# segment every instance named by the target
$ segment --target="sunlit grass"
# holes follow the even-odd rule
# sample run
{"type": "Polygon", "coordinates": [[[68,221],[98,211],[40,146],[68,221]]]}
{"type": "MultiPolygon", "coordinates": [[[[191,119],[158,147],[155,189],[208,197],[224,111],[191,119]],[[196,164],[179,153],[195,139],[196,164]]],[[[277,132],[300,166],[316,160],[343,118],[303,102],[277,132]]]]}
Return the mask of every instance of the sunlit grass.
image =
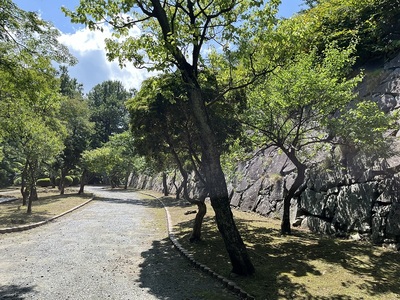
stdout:
{"type": "Polygon", "coordinates": [[[292,236],[281,236],[280,231],[280,222],[259,216],[234,210],[235,220],[249,251],[252,261],[256,268],[256,274],[250,277],[233,277],[230,273],[230,263],[223,243],[217,230],[212,209],[208,203],[208,212],[204,221],[202,241],[195,244],[188,242],[195,214],[185,215],[185,212],[193,210],[195,206],[189,206],[184,202],[166,198],[163,201],[168,205],[177,238],[184,247],[192,252],[197,260],[218,273],[235,281],[239,286],[258,299],[400,299],[400,286],[398,282],[400,275],[400,253],[391,251],[365,243],[337,239],[315,234],[302,230],[294,229],[292,236]]]}
{"type": "Polygon", "coordinates": [[[0,194],[7,192],[2,195],[4,195],[17,197],[18,199],[14,201],[0,204],[0,228],[13,227],[34,223],[47,220],[73,208],[89,200],[93,196],[90,194],[78,195],[75,189],[67,189],[65,195],[60,195],[57,189],[38,189],[39,200],[33,202],[32,207],[32,214],[26,214],[27,207],[22,205],[21,195],[17,189],[11,192],[9,190],[0,190],[0,194]]]}

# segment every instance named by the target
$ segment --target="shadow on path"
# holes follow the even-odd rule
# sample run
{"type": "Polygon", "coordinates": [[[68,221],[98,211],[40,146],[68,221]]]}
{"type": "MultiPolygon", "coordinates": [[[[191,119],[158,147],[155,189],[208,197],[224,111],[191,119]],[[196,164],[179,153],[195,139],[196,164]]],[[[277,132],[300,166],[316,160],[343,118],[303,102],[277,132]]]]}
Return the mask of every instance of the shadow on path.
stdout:
{"type": "Polygon", "coordinates": [[[140,277],[140,287],[148,289],[150,293],[157,297],[157,299],[174,299],[178,300],[183,299],[197,300],[204,299],[223,300],[238,299],[238,297],[230,292],[214,279],[210,276],[192,266],[189,261],[181,256],[172,245],[169,239],[163,239],[162,241],[153,241],[152,248],[142,253],[144,261],[140,266],[141,270],[140,277]]]}
{"type": "Polygon", "coordinates": [[[30,294],[34,292],[34,288],[30,286],[29,286],[7,285],[5,286],[0,286],[0,299],[8,299],[19,300],[26,299],[24,295],[26,294],[30,294]]]}

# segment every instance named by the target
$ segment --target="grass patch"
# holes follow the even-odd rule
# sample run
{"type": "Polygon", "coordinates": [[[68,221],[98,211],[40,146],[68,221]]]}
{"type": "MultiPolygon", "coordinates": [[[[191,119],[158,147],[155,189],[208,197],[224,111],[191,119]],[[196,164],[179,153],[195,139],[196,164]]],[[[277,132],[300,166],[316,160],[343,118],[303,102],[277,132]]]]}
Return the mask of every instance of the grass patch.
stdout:
{"type": "Polygon", "coordinates": [[[91,194],[77,195],[76,189],[66,189],[65,195],[59,195],[59,191],[55,189],[40,188],[38,191],[39,200],[33,202],[32,207],[32,214],[26,214],[27,207],[22,205],[22,200],[21,195],[18,190],[2,189],[0,191],[0,195],[17,198],[17,200],[10,202],[0,204],[0,228],[14,227],[38,222],[47,220],[73,208],[89,200],[92,196],[91,194]]]}
{"type": "MultiPolygon", "coordinates": [[[[280,222],[255,215],[234,210],[236,223],[248,248],[252,261],[256,268],[256,274],[250,277],[238,277],[232,278],[238,285],[258,299],[391,299],[399,299],[400,289],[398,282],[400,275],[400,253],[388,250],[365,243],[336,239],[311,233],[303,230],[293,229],[292,236],[281,236],[280,231],[280,222]]],[[[169,198],[164,198],[164,203],[168,206],[176,235],[182,245],[194,254],[195,259],[204,264],[225,277],[230,277],[230,264],[223,243],[217,230],[212,209],[208,202],[208,210],[203,226],[202,241],[195,244],[188,242],[195,214],[186,215],[184,213],[194,208],[184,202],[169,198]]]]}

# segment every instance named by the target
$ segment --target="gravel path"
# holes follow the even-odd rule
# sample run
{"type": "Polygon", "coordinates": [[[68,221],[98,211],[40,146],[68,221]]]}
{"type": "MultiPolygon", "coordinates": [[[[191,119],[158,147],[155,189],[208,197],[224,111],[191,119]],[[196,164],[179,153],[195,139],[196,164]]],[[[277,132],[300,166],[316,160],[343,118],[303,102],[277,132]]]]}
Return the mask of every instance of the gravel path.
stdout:
{"type": "Polygon", "coordinates": [[[0,299],[107,299],[226,299],[238,299],[214,279],[191,266],[187,260],[178,254],[167,237],[165,220],[160,221],[160,204],[156,201],[145,201],[146,196],[131,192],[108,192],[96,188],[95,192],[105,198],[96,200],[82,208],[46,225],[27,231],[0,235],[0,299]]]}

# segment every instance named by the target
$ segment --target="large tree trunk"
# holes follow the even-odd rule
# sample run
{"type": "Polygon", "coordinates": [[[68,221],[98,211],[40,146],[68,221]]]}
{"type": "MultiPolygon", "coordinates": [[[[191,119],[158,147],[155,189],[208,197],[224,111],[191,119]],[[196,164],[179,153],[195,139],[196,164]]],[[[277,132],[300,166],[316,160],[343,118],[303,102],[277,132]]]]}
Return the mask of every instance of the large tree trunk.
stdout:
{"type": "Polygon", "coordinates": [[[285,235],[286,234],[290,235],[291,233],[290,211],[291,201],[295,196],[296,192],[298,191],[305,181],[305,177],[306,165],[300,162],[296,156],[296,151],[290,151],[285,153],[295,166],[297,171],[297,175],[291,187],[285,193],[284,198],[283,215],[281,225],[281,233],[285,235]]]}
{"type": "Polygon", "coordinates": [[[255,271],[253,264],[252,264],[246,248],[234,221],[230,206],[230,202],[226,183],[220,162],[220,155],[217,148],[217,143],[214,133],[211,128],[205,105],[203,101],[200,88],[195,81],[187,73],[183,75],[185,81],[188,85],[189,101],[196,124],[199,130],[202,150],[202,158],[204,162],[204,171],[212,206],[215,212],[217,225],[222,237],[232,265],[232,272],[241,275],[252,275],[255,271]]]}
{"type": "Polygon", "coordinates": [[[22,197],[22,205],[25,206],[27,205],[27,200],[29,196],[29,190],[26,185],[27,181],[27,175],[28,161],[26,161],[21,176],[21,186],[20,190],[22,197]]]}
{"type": "Polygon", "coordinates": [[[68,171],[63,168],[61,170],[60,182],[59,185],[60,195],[64,195],[65,193],[65,179],[67,172],[68,171]]]}
{"type": "Polygon", "coordinates": [[[85,169],[84,169],[81,176],[80,183],[80,188],[78,192],[79,195],[84,193],[84,188],[86,183],[87,177],[87,173],[89,172],[85,169]]]}
{"type": "Polygon", "coordinates": [[[164,171],[162,174],[162,176],[163,192],[164,196],[168,196],[169,194],[167,182],[167,175],[164,171]]]}
{"type": "Polygon", "coordinates": [[[129,184],[129,180],[131,172],[129,171],[128,170],[125,176],[124,183],[124,190],[127,190],[129,184]]]}
{"type": "Polygon", "coordinates": [[[37,191],[36,188],[35,184],[32,184],[29,189],[30,191],[28,200],[27,213],[30,214],[32,213],[32,205],[33,201],[38,199],[37,191]]]}
{"type": "Polygon", "coordinates": [[[189,240],[192,242],[200,241],[201,239],[201,234],[202,224],[207,211],[207,209],[206,205],[204,201],[206,199],[199,199],[201,200],[193,201],[193,203],[197,204],[198,210],[195,219],[192,233],[189,240]]]}
{"type": "Polygon", "coordinates": [[[36,179],[37,174],[36,174],[38,167],[38,162],[34,160],[35,161],[29,162],[28,161],[28,166],[27,171],[29,171],[28,180],[29,195],[27,209],[27,213],[30,214],[32,213],[32,204],[34,200],[38,200],[38,196],[36,186],[37,177],[36,179]]]}

